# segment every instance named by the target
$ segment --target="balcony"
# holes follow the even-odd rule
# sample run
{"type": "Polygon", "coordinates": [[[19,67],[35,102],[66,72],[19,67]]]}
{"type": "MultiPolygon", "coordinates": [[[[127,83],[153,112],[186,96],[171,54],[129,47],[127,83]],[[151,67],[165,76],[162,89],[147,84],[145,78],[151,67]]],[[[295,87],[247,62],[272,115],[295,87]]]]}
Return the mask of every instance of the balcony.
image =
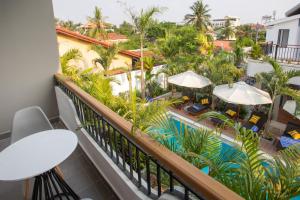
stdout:
{"type": "Polygon", "coordinates": [[[132,124],[112,111],[94,98],[82,90],[72,82],[67,80],[61,75],[55,75],[58,105],[60,112],[60,117],[65,124],[78,135],[80,145],[96,167],[106,179],[121,199],[158,199],[167,196],[174,196],[180,199],[242,199],[238,195],[210,177],[204,174],[198,169],[177,155],[151,139],[148,135],[139,132],[132,134],[132,124]],[[72,101],[74,115],[79,116],[75,120],[71,120],[72,116],[66,105],[66,98],[72,101]]]}
{"type": "MultiPolygon", "coordinates": [[[[72,188],[77,192],[79,196],[85,198],[100,199],[115,200],[119,199],[100,173],[98,171],[83,151],[79,145],[71,156],[60,165],[60,167],[63,172],[65,179],[72,188]]],[[[17,182],[0,182],[0,199],[23,199],[23,189],[24,181],[19,181],[17,182]]],[[[0,140],[0,152],[10,144],[10,138],[0,140]]],[[[52,124],[55,129],[65,129],[65,127],[61,121],[56,121],[52,123],[52,124]]],[[[30,184],[31,188],[33,185],[33,181],[30,184]]],[[[32,191],[32,189],[29,190],[32,191]]]]}
{"type": "Polygon", "coordinates": [[[284,62],[290,64],[299,64],[300,62],[300,46],[298,45],[284,45],[284,46],[276,44],[271,43],[267,43],[263,45],[262,46],[262,47],[264,55],[268,56],[280,62],[284,62]]]}
{"type": "MultiPolygon", "coordinates": [[[[56,84],[55,88],[60,115],[60,120],[56,120],[53,124],[55,128],[67,128],[76,133],[79,139],[79,146],[68,159],[60,165],[65,179],[81,198],[104,199],[188,199],[243,199],[236,194],[183,159],[154,141],[147,135],[140,132],[132,135],[131,130],[132,125],[127,121],[86,93],[73,83],[67,80],[62,75],[56,75],[56,84]]],[[[0,199],[22,199],[24,182],[0,182],[0,199]]],[[[0,151],[9,145],[9,137],[0,141],[0,151]]]]}

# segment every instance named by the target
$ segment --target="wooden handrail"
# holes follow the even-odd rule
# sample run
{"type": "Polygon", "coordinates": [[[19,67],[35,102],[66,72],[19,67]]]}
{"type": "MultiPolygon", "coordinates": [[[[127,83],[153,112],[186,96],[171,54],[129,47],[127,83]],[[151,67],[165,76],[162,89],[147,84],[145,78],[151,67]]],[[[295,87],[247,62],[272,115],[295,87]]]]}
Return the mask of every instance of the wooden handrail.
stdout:
{"type": "Polygon", "coordinates": [[[136,145],[159,162],[162,165],[168,169],[181,181],[187,186],[199,195],[207,199],[220,200],[240,200],[244,199],[228,188],[211,177],[203,173],[197,168],[176,154],[154,140],[147,135],[139,131],[134,134],[131,133],[132,124],[114,112],[106,106],[80,88],[61,74],[55,74],[56,80],[65,86],[96,112],[101,115],[130,140],[136,145]]]}

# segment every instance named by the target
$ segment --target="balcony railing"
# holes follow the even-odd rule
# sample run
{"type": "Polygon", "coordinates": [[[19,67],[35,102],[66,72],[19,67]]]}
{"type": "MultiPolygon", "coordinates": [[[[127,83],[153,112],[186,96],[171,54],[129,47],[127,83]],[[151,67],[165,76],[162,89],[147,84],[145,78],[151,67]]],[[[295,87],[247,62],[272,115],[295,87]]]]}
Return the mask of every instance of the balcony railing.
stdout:
{"type": "Polygon", "coordinates": [[[137,131],[133,135],[131,132],[132,128],[132,124],[117,114],[78,87],[73,83],[58,73],[55,77],[57,85],[68,95],[73,102],[80,120],[84,127],[90,135],[112,160],[127,176],[144,194],[153,199],[157,199],[162,195],[164,191],[174,191],[181,187],[184,199],[200,199],[233,200],[242,199],[241,197],[223,185],[204,173],[194,166],[152,139],[147,135],[137,131]]]}
{"type": "Polygon", "coordinates": [[[267,44],[263,44],[262,47],[264,55],[269,56],[274,59],[282,62],[293,63],[299,63],[300,61],[300,45],[286,45],[284,46],[276,44],[270,43],[265,43],[267,44]]]}

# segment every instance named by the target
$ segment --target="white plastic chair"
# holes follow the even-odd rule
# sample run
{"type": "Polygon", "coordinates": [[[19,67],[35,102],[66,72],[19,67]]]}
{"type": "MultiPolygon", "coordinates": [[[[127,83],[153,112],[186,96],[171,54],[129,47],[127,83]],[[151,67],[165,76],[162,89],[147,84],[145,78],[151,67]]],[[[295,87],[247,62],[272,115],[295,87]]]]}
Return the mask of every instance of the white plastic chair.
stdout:
{"type": "Polygon", "coordinates": [[[50,122],[45,114],[40,107],[36,106],[31,106],[33,107],[28,107],[20,110],[16,112],[14,116],[12,129],[11,138],[11,144],[25,137],[35,133],[47,130],[49,130],[53,129],[53,128],[50,122]]]}
{"type": "Polygon", "coordinates": [[[62,122],[66,125],[68,129],[76,133],[78,133],[78,129],[81,127],[81,123],[78,117],[74,104],[70,98],[66,95],[62,89],[56,86],[55,89],[55,90],[57,101],[59,112],[59,116],[62,122]]]}
{"type": "MultiPolygon", "coordinates": [[[[16,142],[21,139],[32,134],[43,131],[53,129],[53,128],[50,122],[45,114],[40,107],[36,106],[31,106],[33,107],[28,107],[20,110],[15,113],[13,120],[12,130],[11,137],[11,144],[16,142]]],[[[29,192],[29,180],[28,178],[25,182],[24,198],[28,200],[29,192]]],[[[57,166],[56,169],[61,176],[62,176],[62,172],[61,171],[57,166]]]]}

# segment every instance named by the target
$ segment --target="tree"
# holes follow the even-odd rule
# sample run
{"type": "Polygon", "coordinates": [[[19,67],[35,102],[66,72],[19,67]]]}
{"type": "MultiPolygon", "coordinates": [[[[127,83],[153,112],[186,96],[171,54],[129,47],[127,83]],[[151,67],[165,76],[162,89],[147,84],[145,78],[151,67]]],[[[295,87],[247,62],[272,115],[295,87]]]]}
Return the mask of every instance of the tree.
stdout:
{"type": "Polygon", "coordinates": [[[263,52],[261,46],[259,44],[255,43],[252,47],[250,54],[250,57],[256,60],[261,58],[263,54],[263,52]]]}
{"type": "Polygon", "coordinates": [[[210,19],[211,15],[209,14],[210,10],[207,5],[202,2],[202,0],[199,0],[195,2],[190,8],[193,12],[192,14],[186,14],[184,20],[185,20],[187,24],[193,24],[200,32],[204,32],[207,31],[207,30],[210,25],[210,19]]]}
{"type": "Polygon", "coordinates": [[[74,23],[73,21],[69,20],[65,21],[61,20],[57,22],[59,26],[60,26],[72,31],[79,31],[81,26],[83,25],[80,23],[74,23]]]}
{"type": "Polygon", "coordinates": [[[209,37],[206,35],[202,33],[199,33],[196,39],[197,39],[199,46],[199,50],[200,54],[205,56],[207,55],[211,55],[213,52],[213,44],[209,37]]]}
{"type": "Polygon", "coordinates": [[[229,127],[233,128],[235,132],[237,140],[241,142],[240,148],[244,155],[239,158],[238,162],[230,164],[233,168],[227,170],[227,174],[221,174],[222,179],[220,181],[225,185],[246,199],[262,199],[260,200],[269,199],[290,199],[300,194],[299,186],[300,186],[299,176],[300,172],[300,144],[296,144],[278,152],[278,154],[272,158],[266,158],[259,148],[259,137],[256,133],[241,126],[240,122],[235,122],[223,115],[215,112],[209,112],[200,116],[199,120],[212,117],[220,119],[229,127]]]}
{"type": "Polygon", "coordinates": [[[233,129],[236,135],[236,141],[240,141],[241,145],[236,145],[230,148],[224,148],[218,130],[212,130],[197,128],[192,128],[188,125],[183,123],[178,124],[172,117],[165,114],[158,115],[149,120],[146,131],[151,137],[192,164],[200,169],[208,168],[208,175],[220,182],[247,200],[255,199],[260,200],[271,199],[269,200],[282,199],[289,199],[296,196],[300,193],[299,187],[300,183],[299,175],[300,169],[300,143],[278,152],[278,154],[273,158],[266,157],[259,149],[259,139],[258,135],[250,130],[243,128],[240,123],[234,121],[219,113],[213,112],[209,112],[200,116],[199,121],[211,117],[215,117],[223,120],[225,124],[233,129]]]}
{"type": "Polygon", "coordinates": [[[116,29],[116,33],[117,32],[124,35],[128,36],[132,36],[130,35],[134,34],[134,26],[129,23],[125,21],[123,23],[118,26],[120,27],[116,29]]]}
{"type": "Polygon", "coordinates": [[[82,59],[82,55],[80,51],[77,49],[71,49],[65,53],[60,57],[60,61],[61,69],[62,73],[74,80],[76,80],[75,81],[79,79],[78,74],[78,70],[80,69],[74,65],[72,65],[71,61],[81,60],[82,59]]]}
{"type": "Polygon", "coordinates": [[[143,8],[138,15],[135,14],[131,12],[131,15],[133,23],[137,33],[139,34],[140,38],[140,45],[141,59],[140,57],[141,63],[141,87],[142,99],[146,98],[145,97],[145,89],[144,70],[144,59],[143,61],[144,55],[144,42],[145,38],[146,30],[149,26],[150,22],[153,20],[153,16],[161,11],[160,10],[160,9],[156,7],[154,7],[147,10],[143,10],[143,8]]]}
{"type": "Polygon", "coordinates": [[[262,84],[262,88],[267,90],[269,93],[271,97],[273,103],[271,104],[268,115],[268,122],[270,122],[271,121],[274,107],[274,102],[277,97],[281,95],[287,95],[292,97],[298,101],[299,103],[300,101],[300,92],[297,90],[290,88],[288,83],[289,79],[293,78],[294,77],[300,76],[300,71],[293,70],[289,71],[284,71],[282,67],[274,60],[270,59],[269,62],[273,69],[273,71],[268,73],[261,73],[256,75],[257,81],[261,83],[262,84]]]}
{"type": "Polygon", "coordinates": [[[99,45],[96,45],[92,46],[92,50],[96,52],[99,56],[100,57],[96,58],[93,60],[95,64],[98,63],[102,66],[104,70],[104,74],[107,75],[107,71],[108,71],[110,66],[112,62],[119,50],[118,46],[114,44],[115,45],[112,45],[107,48],[105,48],[99,45]]]}
{"type": "Polygon", "coordinates": [[[234,54],[235,65],[239,67],[244,62],[245,54],[244,50],[243,50],[242,46],[241,46],[237,44],[235,44],[233,52],[234,54]]]}
{"type": "Polygon", "coordinates": [[[235,29],[232,27],[231,22],[229,17],[227,20],[226,18],[225,25],[221,30],[221,33],[226,40],[231,40],[229,39],[235,36],[235,29]]]}
{"type": "Polygon", "coordinates": [[[232,83],[240,78],[243,74],[243,70],[237,68],[234,64],[234,54],[222,51],[216,55],[208,60],[206,62],[201,69],[203,74],[212,81],[213,85],[229,84],[232,83]]]}
{"type": "Polygon", "coordinates": [[[93,38],[99,39],[99,40],[107,37],[107,34],[105,30],[105,25],[104,18],[102,14],[102,12],[100,8],[96,6],[94,12],[94,16],[90,17],[88,17],[88,21],[92,26],[88,34],[91,37],[95,37],[93,38]]]}

